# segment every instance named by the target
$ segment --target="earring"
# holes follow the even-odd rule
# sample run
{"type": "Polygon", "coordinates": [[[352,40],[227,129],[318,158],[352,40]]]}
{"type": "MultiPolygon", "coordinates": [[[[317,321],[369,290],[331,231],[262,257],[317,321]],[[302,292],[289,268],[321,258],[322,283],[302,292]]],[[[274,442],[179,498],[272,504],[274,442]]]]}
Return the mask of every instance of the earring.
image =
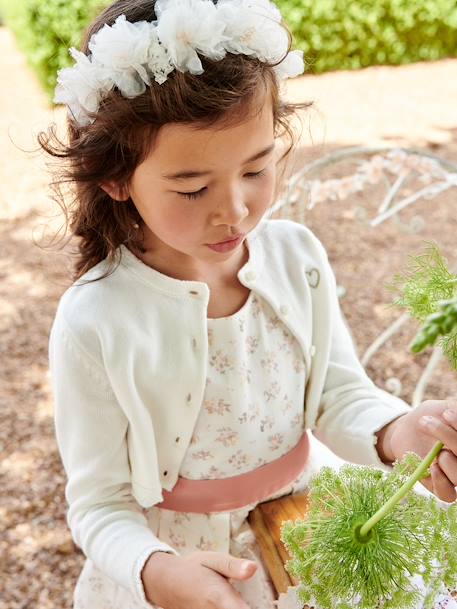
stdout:
{"type": "Polygon", "coordinates": [[[139,224],[137,223],[135,223],[132,225],[134,229],[139,229],[139,224]]]}

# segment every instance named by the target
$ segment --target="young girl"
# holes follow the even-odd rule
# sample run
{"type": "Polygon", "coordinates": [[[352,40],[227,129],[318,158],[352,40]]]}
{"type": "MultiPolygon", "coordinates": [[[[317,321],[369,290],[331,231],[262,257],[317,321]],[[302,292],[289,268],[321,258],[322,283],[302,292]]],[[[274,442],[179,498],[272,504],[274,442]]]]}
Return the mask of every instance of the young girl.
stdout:
{"type": "Polygon", "coordinates": [[[68,104],[68,143],[60,143],[53,128],[39,139],[46,151],[68,162],[59,180],[75,184],[75,197],[67,212],[78,247],[74,283],[61,298],[50,336],[50,364],[54,390],[56,435],[67,477],[68,523],[74,539],[87,558],[75,590],[74,609],[139,609],[147,606],[168,609],[272,609],[275,597],[246,516],[257,503],[305,489],[312,469],[307,429],[344,459],[386,467],[410,449],[423,456],[439,437],[446,445],[427,485],[444,500],[454,501],[457,481],[457,404],[451,401],[427,402],[413,412],[407,404],[374,387],[359,363],[336,298],[334,278],[322,245],[308,229],[293,222],[267,219],[276,191],[277,144],[283,134],[292,136],[289,121],[296,107],[280,99],[279,80],[303,72],[302,54],[292,50],[277,7],[263,0],[118,0],[103,12],[88,29],[82,51],[70,50],[77,64],[60,72],[56,100],[68,104]]]}

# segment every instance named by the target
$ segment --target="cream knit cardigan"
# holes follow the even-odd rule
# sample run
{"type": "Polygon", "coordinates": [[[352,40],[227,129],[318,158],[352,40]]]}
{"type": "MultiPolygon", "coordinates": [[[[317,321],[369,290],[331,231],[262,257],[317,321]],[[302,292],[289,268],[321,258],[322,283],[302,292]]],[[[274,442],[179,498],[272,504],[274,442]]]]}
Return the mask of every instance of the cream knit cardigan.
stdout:
{"type": "MultiPolygon", "coordinates": [[[[108,576],[131,591],[137,600],[145,602],[140,573],[149,555],[156,550],[176,552],[151,532],[141,509],[162,501],[162,489],[173,489],[202,404],[207,367],[207,308],[210,292],[206,283],[173,279],[140,262],[125,246],[119,248],[121,263],[108,278],[81,286],[82,281],[100,276],[106,267],[103,260],[62,295],[50,334],[49,355],[54,397],[55,429],[59,449],[68,479],[65,492],[69,507],[66,518],[76,545],[108,576]]],[[[304,406],[306,427],[342,459],[383,467],[377,453],[375,432],[410,408],[407,404],[375,387],[358,361],[352,340],[340,311],[333,275],[324,248],[311,231],[301,225],[286,220],[264,220],[247,237],[249,260],[238,274],[240,282],[265,299],[297,339],[304,353],[308,378],[304,406]]]]}

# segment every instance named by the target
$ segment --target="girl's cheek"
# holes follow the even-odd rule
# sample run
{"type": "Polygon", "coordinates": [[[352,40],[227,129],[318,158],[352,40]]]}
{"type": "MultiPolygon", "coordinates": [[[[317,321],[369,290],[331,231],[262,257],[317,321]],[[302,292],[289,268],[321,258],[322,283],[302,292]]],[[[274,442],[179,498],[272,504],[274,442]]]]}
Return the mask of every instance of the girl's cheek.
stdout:
{"type": "Polygon", "coordinates": [[[188,233],[193,231],[195,226],[198,226],[201,213],[202,213],[197,201],[195,202],[183,202],[182,206],[181,204],[171,206],[164,217],[164,221],[167,225],[168,229],[173,232],[179,231],[182,234],[188,233]]]}

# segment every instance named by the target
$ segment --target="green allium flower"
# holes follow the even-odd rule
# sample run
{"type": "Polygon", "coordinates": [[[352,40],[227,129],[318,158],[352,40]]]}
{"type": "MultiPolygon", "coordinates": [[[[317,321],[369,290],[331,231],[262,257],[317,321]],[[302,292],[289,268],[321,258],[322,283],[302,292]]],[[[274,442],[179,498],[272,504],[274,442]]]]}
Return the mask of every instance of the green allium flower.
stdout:
{"type": "Polygon", "coordinates": [[[411,454],[395,465],[391,474],[368,466],[345,465],[338,471],[325,467],[313,478],[310,485],[310,506],[305,520],[284,522],[282,528],[282,539],[292,558],[286,563],[286,569],[301,582],[299,597],[303,603],[317,602],[322,609],[397,609],[414,607],[420,597],[419,591],[411,581],[413,575],[421,575],[430,589],[424,607],[431,607],[435,597],[442,587],[442,582],[452,590],[457,584],[457,504],[444,510],[435,499],[409,492],[394,510],[381,518],[365,537],[360,535],[360,527],[384,505],[407,479],[420,461],[416,455],[411,454]]]}

